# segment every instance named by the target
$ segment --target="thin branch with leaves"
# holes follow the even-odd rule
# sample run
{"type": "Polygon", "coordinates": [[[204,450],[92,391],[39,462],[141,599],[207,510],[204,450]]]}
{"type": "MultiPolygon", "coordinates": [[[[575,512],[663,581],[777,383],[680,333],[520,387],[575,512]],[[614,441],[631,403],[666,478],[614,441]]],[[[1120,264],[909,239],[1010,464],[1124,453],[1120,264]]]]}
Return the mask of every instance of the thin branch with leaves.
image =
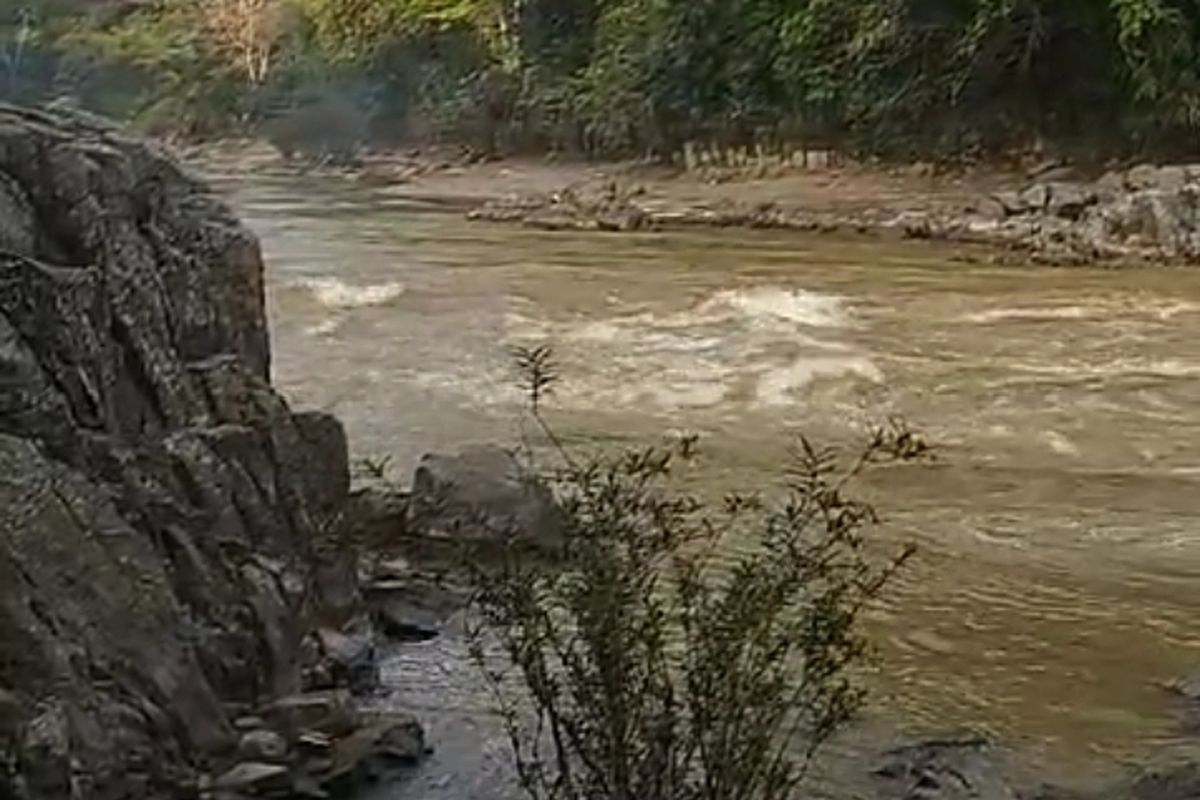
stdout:
{"type": "Polygon", "coordinates": [[[518,782],[531,800],[777,800],[797,795],[811,762],[825,742],[854,716],[866,697],[856,672],[870,650],[859,625],[861,614],[913,552],[908,547],[883,560],[868,555],[867,534],[879,521],[874,509],[851,493],[855,478],[877,461],[925,459],[929,447],[899,420],[880,427],[853,458],[798,437],[781,480],[782,495],[772,503],[755,494],[730,493],[717,503],[671,488],[674,466],[697,457],[696,438],[684,437],[675,448],[646,448],[584,461],[570,455],[543,416],[543,403],[558,376],[549,347],[519,351],[518,363],[530,411],[564,459],[549,478],[565,520],[565,535],[534,558],[525,548],[510,547],[497,563],[472,565],[476,588],[472,651],[506,721],[518,782]],[[497,649],[506,668],[498,669],[488,655],[497,649]]]}

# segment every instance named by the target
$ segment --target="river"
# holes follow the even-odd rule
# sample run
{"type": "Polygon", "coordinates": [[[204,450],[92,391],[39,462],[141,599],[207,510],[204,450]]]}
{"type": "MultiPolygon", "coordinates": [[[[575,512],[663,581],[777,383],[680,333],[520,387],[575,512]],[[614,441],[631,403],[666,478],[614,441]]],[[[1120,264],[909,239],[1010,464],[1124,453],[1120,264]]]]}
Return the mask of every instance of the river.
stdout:
{"type": "Polygon", "coordinates": [[[886,518],[875,535],[886,545],[915,542],[919,554],[895,581],[869,623],[880,652],[871,712],[914,734],[966,725],[992,734],[1050,764],[1134,758],[1174,735],[1171,701],[1158,684],[1200,666],[1200,269],[1017,268],[963,263],[937,247],[726,231],[618,235],[551,233],[473,223],[340,178],[225,173],[213,179],[265,246],[276,380],[297,406],[324,408],[345,420],[356,456],[391,457],[398,476],[405,476],[421,453],[479,440],[513,440],[518,412],[507,347],[532,341],[554,344],[564,379],[551,404],[554,423],[590,445],[641,442],[682,430],[703,433],[707,449],[691,478],[704,488],[756,488],[772,481],[790,435],[801,430],[821,440],[848,441],[877,420],[900,414],[939,448],[936,464],[887,469],[865,487],[886,518]]]}

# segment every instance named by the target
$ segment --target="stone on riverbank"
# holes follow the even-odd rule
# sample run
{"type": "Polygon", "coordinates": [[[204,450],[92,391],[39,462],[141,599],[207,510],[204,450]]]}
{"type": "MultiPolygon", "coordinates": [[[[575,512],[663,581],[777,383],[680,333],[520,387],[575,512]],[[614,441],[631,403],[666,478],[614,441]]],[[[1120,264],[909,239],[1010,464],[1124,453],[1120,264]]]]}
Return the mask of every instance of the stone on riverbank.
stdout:
{"type": "Polygon", "coordinates": [[[932,740],[898,748],[886,753],[881,763],[873,772],[877,786],[876,797],[880,800],[979,800],[1017,800],[1021,795],[1014,785],[1011,770],[1004,765],[996,748],[982,738],[957,738],[944,740],[932,740]]]}
{"type": "Polygon", "coordinates": [[[588,231],[631,232],[653,228],[656,224],[652,214],[638,201],[644,191],[636,186],[630,187],[615,181],[607,181],[598,185],[588,183],[545,194],[516,197],[487,203],[470,213],[470,219],[506,222],[518,222],[528,227],[551,231],[581,230],[588,231]]]}
{"type": "Polygon", "coordinates": [[[563,522],[560,511],[550,490],[531,476],[510,452],[498,446],[469,446],[451,455],[430,454],[423,457],[415,471],[409,507],[409,529],[427,537],[445,538],[454,541],[488,540],[499,541],[511,536],[532,542],[553,540],[561,535],[563,522]]]}
{"type": "Polygon", "coordinates": [[[238,747],[238,757],[244,760],[271,763],[285,763],[288,757],[288,745],[285,739],[279,734],[273,731],[265,729],[248,731],[241,737],[238,747]]]}
{"type": "Polygon", "coordinates": [[[490,201],[468,214],[474,220],[517,223],[548,230],[622,231],[681,226],[732,227],[830,233],[855,233],[991,246],[1034,261],[1072,264],[1102,261],[1192,261],[1200,259],[1200,165],[1142,166],[1108,174],[1094,182],[1074,180],[1068,171],[1049,172],[1020,191],[1007,191],[980,197],[959,207],[916,201],[910,207],[860,208],[851,210],[813,209],[786,202],[786,196],[768,203],[725,201],[713,205],[692,201],[651,201],[641,191],[623,190],[611,182],[490,201]]]}

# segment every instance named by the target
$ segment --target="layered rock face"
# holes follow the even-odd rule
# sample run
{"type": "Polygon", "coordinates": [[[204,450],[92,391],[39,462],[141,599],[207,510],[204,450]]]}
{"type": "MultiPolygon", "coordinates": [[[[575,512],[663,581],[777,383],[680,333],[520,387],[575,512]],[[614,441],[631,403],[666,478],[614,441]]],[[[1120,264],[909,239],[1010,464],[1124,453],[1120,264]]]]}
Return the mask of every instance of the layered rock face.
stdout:
{"type": "Polygon", "coordinates": [[[348,490],[347,450],[341,425],[328,416],[294,413],[270,385],[260,246],[223,205],[161,155],[106,123],[74,113],[0,107],[0,788],[34,797],[177,797],[211,756],[236,745],[231,719],[239,704],[252,705],[299,688],[301,615],[320,605],[319,586],[339,565],[323,558],[320,545],[335,526],[348,490]]]}

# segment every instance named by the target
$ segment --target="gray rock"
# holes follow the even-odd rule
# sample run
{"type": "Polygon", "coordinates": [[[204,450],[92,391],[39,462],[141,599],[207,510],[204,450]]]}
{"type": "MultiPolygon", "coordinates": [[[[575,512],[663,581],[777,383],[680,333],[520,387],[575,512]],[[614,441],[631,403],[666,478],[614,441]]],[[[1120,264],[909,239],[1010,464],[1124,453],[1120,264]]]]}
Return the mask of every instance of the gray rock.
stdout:
{"type": "Polygon", "coordinates": [[[965,210],[967,214],[989,221],[1002,221],[1011,214],[1010,207],[1010,201],[1015,201],[1015,194],[1010,198],[1003,197],[1004,193],[976,198],[965,210]]]}
{"type": "Polygon", "coordinates": [[[373,481],[356,486],[353,490],[347,509],[348,526],[355,540],[375,550],[383,550],[396,546],[406,536],[409,511],[409,494],[407,490],[384,481],[373,481]]]}
{"type": "Polygon", "coordinates": [[[358,715],[351,694],[341,689],[295,695],[278,699],[264,709],[263,715],[274,728],[294,739],[306,733],[316,733],[335,738],[347,735],[358,726],[358,715]]]}
{"type": "Polygon", "coordinates": [[[1030,178],[1041,182],[1053,183],[1060,182],[1075,182],[1079,180],[1079,170],[1073,166],[1066,164],[1054,164],[1043,167],[1030,173],[1030,178]]]}
{"type": "Polygon", "coordinates": [[[974,208],[966,222],[940,217],[930,233],[935,238],[1009,245],[1030,253],[1035,261],[1060,264],[1086,263],[1100,259],[1146,260],[1175,259],[1192,260],[1200,256],[1200,169],[1188,165],[1160,167],[1143,164],[1124,173],[1111,172],[1093,184],[1070,182],[1040,182],[1017,195],[1001,193],[993,198],[1005,208],[1006,218],[997,222],[994,212],[974,208]]]}
{"type": "Polygon", "coordinates": [[[347,796],[360,783],[377,780],[389,770],[416,765],[426,754],[423,729],[414,718],[403,714],[378,714],[358,730],[335,744],[327,773],[323,779],[323,784],[338,796],[347,796]]]}
{"type": "MultiPolygon", "coordinates": [[[[258,242],[208,190],[156,150],[105,122],[66,110],[29,110],[0,105],[0,620],[5,685],[23,697],[53,698],[65,753],[47,750],[45,737],[23,740],[26,784],[48,781],[65,759],[94,796],[119,796],[135,783],[154,796],[170,796],[208,752],[228,752],[237,742],[226,708],[295,690],[300,680],[298,652],[302,631],[292,587],[304,585],[308,553],[325,550],[348,492],[347,448],[340,424],[325,415],[295,415],[268,382],[270,359],[263,295],[263,269],[258,242]]],[[[44,709],[25,709],[18,723],[25,731],[48,730],[44,709]]]]}
{"type": "Polygon", "coordinates": [[[35,253],[37,232],[36,215],[27,195],[18,183],[6,175],[0,174],[0,250],[30,257],[35,253]]]}
{"type": "Polygon", "coordinates": [[[1167,192],[1179,192],[1190,182],[1188,167],[1177,165],[1161,166],[1155,174],[1152,188],[1167,192]]]}
{"type": "Polygon", "coordinates": [[[366,602],[380,631],[389,637],[401,641],[425,641],[440,635],[447,620],[466,604],[468,592],[464,587],[454,586],[434,575],[411,574],[402,578],[380,579],[363,584],[366,602]]]}
{"type": "Polygon", "coordinates": [[[974,738],[956,738],[944,740],[935,740],[898,748],[887,753],[882,762],[873,772],[877,790],[875,797],[882,800],[1018,800],[1021,794],[997,749],[985,740],[974,738]]]}
{"type": "Polygon", "coordinates": [[[420,642],[436,638],[440,633],[445,619],[444,615],[426,606],[424,602],[401,597],[389,597],[372,603],[373,618],[383,634],[392,639],[403,642],[420,642]]]}
{"type": "Polygon", "coordinates": [[[1186,251],[1192,234],[1197,228],[1197,198],[1191,194],[1154,191],[1146,191],[1132,195],[1123,203],[1114,204],[1108,211],[1108,228],[1117,239],[1152,248],[1171,254],[1178,254],[1186,251]]]}
{"type": "Polygon", "coordinates": [[[1171,694],[1187,702],[1200,703],[1200,672],[1188,674],[1162,684],[1162,688],[1171,694]]]}
{"type": "Polygon", "coordinates": [[[0,688],[0,752],[6,749],[4,745],[14,743],[20,734],[22,723],[26,716],[25,704],[15,694],[0,688]]]}
{"type": "Polygon", "coordinates": [[[247,792],[256,794],[286,790],[291,784],[288,768],[279,764],[252,762],[247,762],[239,764],[217,777],[213,784],[213,789],[240,792],[247,792]]]}
{"type": "Polygon", "coordinates": [[[1129,800],[1192,800],[1200,796],[1200,764],[1186,763],[1160,768],[1155,768],[1147,770],[1137,777],[1128,793],[1129,800]]]}
{"type": "Polygon", "coordinates": [[[1126,170],[1124,183],[1127,188],[1133,190],[1138,190],[1154,188],[1158,185],[1159,171],[1157,166],[1149,164],[1141,164],[1126,170]]]}
{"type": "Polygon", "coordinates": [[[1001,207],[1007,217],[1022,214],[1029,210],[1021,198],[1020,193],[1013,191],[1002,191],[990,196],[993,201],[1001,207]]]}
{"type": "Polygon", "coordinates": [[[1194,180],[1193,168],[1188,165],[1176,165],[1158,166],[1147,164],[1142,164],[1129,169],[1124,175],[1124,183],[1126,188],[1133,191],[1152,190],[1171,192],[1178,192],[1194,180]]]}
{"type": "Polygon", "coordinates": [[[1188,734],[1193,735],[1200,733],[1200,673],[1192,673],[1173,680],[1160,684],[1163,689],[1177,701],[1180,724],[1183,731],[1188,734]]]}
{"type": "Polygon", "coordinates": [[[378,687],[379,683],[379,672],[377,654],[374,642],[369,633],[350,634],[328,629],[317,630],[317,636],[323,653],[330,663],[332,676],[339,685],[347,686],[353,694],[364,694],[378,687]]]}
{"type": "Polygon", "coordinates": [[[1127,189],[1125,178],[1125,173],[1118,171],[1109,171],[1099,178],[1094,185],[1098,193],[1105,197],[1111,198],[1126,191],[1127,189]]]}
{"type": "Polygon", "coordinates": [[[1073,183],[1048,183],[1049,193],[1049,199],[1045,210],[1054,216],[1071,220],[1076,220],[1080,218],[1086,209],[1097,201],[1097,192],[1089,186],[1073,183]]]}
{"type": "Polygon", "coordinates": [[[243,761],[252,762],[261,762],[271,764],[285,764],[289,759],[289,750],[287,742],[283,737],[274,731],[260,729],[247,732],[241,737],[238,747],[238,755],[243,761]]]}
{"type": "Polygon", "coordinates": [[[69,723],[62,704],[53,703],[29,722],[19,746],[19,753],[24,781],[31,798],[50,798],[69,797],[71,793],[71,749],[69,723]]]}
{"type": "Polygon", "coordinates": [[[343,628],[353,623],[362,606],[362,596],[358,585],[357,554],[353,547],[341,546],[311,555],[311,575],[321,614],[313,621],[326,627],[343,628]]]}
{"type": "Polygon", "coordinates": [[[461,540],[468,539],[500,540],[511,536],[535,541],[552,541],[561,535],[562,525],[561,513],[549,488],[528,474],[511,453],[498,446],[470,446],[453,455],[426,455],[421,459],[414,476],[409,512],[409,528],[422,534],[461,540]]]}
{"type": "Polygon", "coordinates": [[[1026,212],[1041,212],[1046,211],[1049,205],[1051,196],[1051,189],[1049,185],[1044,183],[1037,183],[1022,191],[1019,195],[1020,207],[1026,212]]]}

